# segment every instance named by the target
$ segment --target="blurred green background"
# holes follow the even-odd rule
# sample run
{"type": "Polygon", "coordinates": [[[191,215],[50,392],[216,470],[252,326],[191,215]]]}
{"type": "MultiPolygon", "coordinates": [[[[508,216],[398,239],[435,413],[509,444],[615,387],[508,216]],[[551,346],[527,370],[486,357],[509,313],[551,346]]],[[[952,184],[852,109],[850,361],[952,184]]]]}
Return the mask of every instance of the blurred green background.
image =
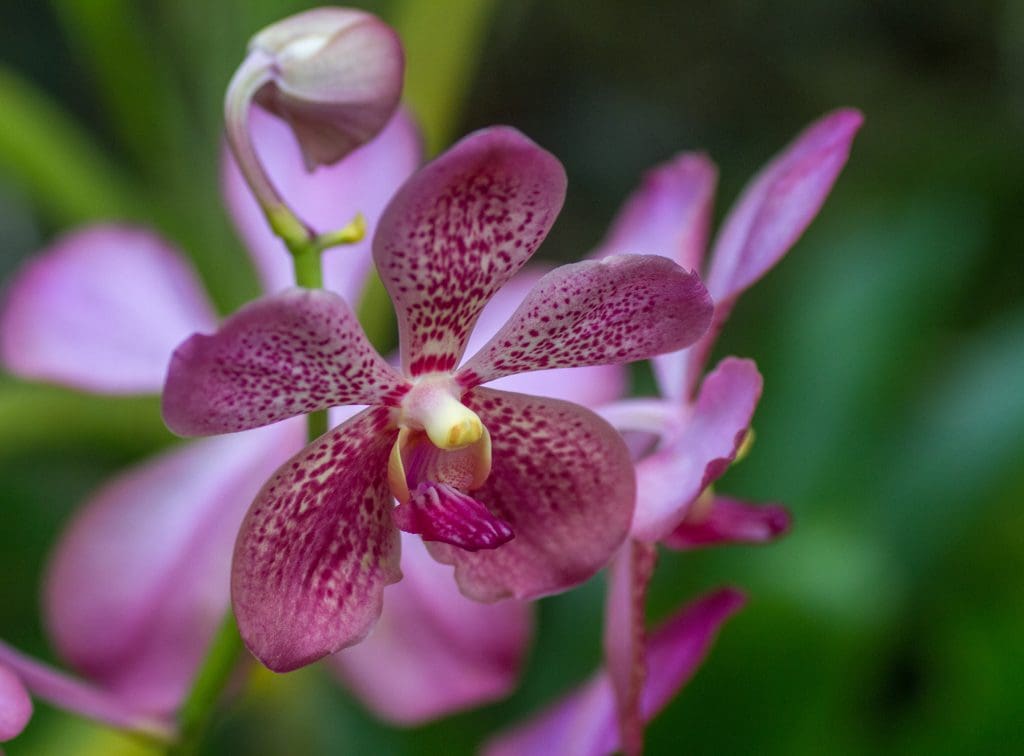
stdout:
{"type": "MultiPolygon", "coordinates": [[[[745,586],[750,606],[727,626],[706,667],[650,729],[650,753],[735,754],[1024,753],[1024,228],[1024,2],[880,1],[676,2],[397,0],[362,4],[398,26],[409,48],[407,87],[436,150],[470,129],[497,122],[514,124],[563,160],[571,180],[567,206],[541,255],[570,261],[592,248],[643,170],[681,150],[706,149],[721,168],[719,219],[750,174],[812,119],[839,104],[861,107],[868,121],[823,213],[781,266],[742,299],[716,351],[756,358],[766,379],[753,453],[718,484],[723,492],[789,504],[797,518],[794,533],[776,546],[664,555],[653,588],[651,616],[664,616],[687,597],[724,582],[745,586]]],[[[156,226],[190,253],[224,313],[256,294],[256,284],[219,201],[216,171],[222,92],[249,36],[263,25],[312,4],[279,0],[57,0],[2,4],[0,23],[0,276],[62,230],[93,219],[126,218],[156,226]]],[[[40,627],[38,584],[47,549],[74,506],[109,474],[172,442],[152,400],[97,400],[0,376],[0,637],[52,659],[40,627]]],[[[599,661],[600,579],[571,594],[540,603],[540,633],[520,690],[506,702],[422,728],[399,732],[378,724],[319,669],[264,680],[228,713],[207,742],[208,753],[469,753],[486,733],[533,710],[588,675],[599,661]]],[[[40,704],[35,721],[10,754],[131,753],[133,745],[40,704]]]]}

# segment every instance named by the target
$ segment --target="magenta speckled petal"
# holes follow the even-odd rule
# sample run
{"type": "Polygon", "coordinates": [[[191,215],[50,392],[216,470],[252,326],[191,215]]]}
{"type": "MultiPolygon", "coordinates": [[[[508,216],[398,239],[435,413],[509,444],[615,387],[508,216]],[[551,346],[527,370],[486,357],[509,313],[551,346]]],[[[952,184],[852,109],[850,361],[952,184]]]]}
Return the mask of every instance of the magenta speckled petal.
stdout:
{"type": "Polygon", "coordinates": [[[477,317],[488,300],[530,257],[548,233],[563,203],[567,178],[559,161],[514,129],[495,126],[470,135],[410,178],[383,213],[373,244],[374,261],[398,313],[403,370],[410,376],[453,369],[458,363],[477,317]]]}
{"type": "Polygon", "coordinates": [[[48,570],[44,599],[48,631],[60,655],[77,669],[115,695],[153,711],[173,712],[179,705],[229,602],[230,558],[240,522],[268,474],[304,445],[304,422],[295,420],[229,437],[205,439],[169,451],[109,481],[77,513],[56,546],[48,570]]]}
{"type": "Polygon", "coordinates": [[[32,703],[27,691],[19,678],[11,669],[0,663],[0,742],[11,740],[22,732],[31,718],[33,711],[32,703]]]}
{"type": "Polygon", "coordinates": [[[641,714],[640,701],[646,675],[646,604],[647,588],[656,564],[657,553],[655,545],[629,540],[616,556],[609,568],[604,620],[604,647],[607,673],[614,692],[623,752],[631,756],[643,751],[643,730],[644,720],[641,714]]]}
{"type": "Polygon", "coordinates": [[[828,114],[807,128],[752,179],[727,217],[713,249],[707,281],[709,290],[718,305],[726,304],[757,280],[788,251],[818,212],[847,160],[853,139],[863,122],[863,116],[854,109],[841,109],[828,114]]]}
{"type": "Polygon", "coordinates": [[[707,486],[723,474],[734,458],[745,436],[761,393],[762,379],[753,361],[729,357],[725,359],[706,377],[692,413],[679,437],[637,464],[637,505],[631,533],[635,538],[651,542],[660,540],[668,535],[686,515],[688,508],[707,486]]]}
{"type": "Polygon", "coordinates": [[[750,544],[771,542],[789,532],[793,519],[787,509],[777,504],[753,504],[729,498],[716,496],[708,513],[695,521],[686,520],[662,541],[665,546],[677,550],[689,550],[703,547],[737,543],[750,544]]]}
{"type": "Polygon", "coordinates": [[[697,274],[685,271],[666,258],[654,255],[620,255],[558,267],[543,277],[506,324],[456,375],[462,386],[477,385],[507,375],[533,370],[631,362],[688,346],[706,332],[714,307],[697,274]]]}
{"type": "Polygon", "coordinates": [[[487,602],[510,597],[525,599],[561,591],[582,582],[604,566],[626,537],[634,502],[634,475],[625,444],[611,426],[588,410],[568,402],[477,388],[465,395],[464,402],[477,413],[491,434],[493,462],[490,475],[483,487],[472,492],[491,512],[509,523],[516,537],[498,549],[470,553],[445,544],[427,544],[432,554],[442,562],[455,565],[455,576],[464,595],[487,602]]]}
{"type": "Polygon", "coordinates": [[[717,175],[714,164],[703,154],[683,153],[673,159],[647,172],[640,186],[624,203],[605,238],[591,257],[599,258],[615,254],[656,254],[670,258],[686,270],[701,270],[709,232],[717,175]]]}
{"type": "Polygon", "coordinates": [[[398,530],[392,524],[390,513],[392,499],[386,479],[388,457],[398,432],[390,428],[387,408],[371,407],[314,442],[279,469],[260,491],[241,527],[235,549],[232,573],[232,599],[241,634],[251,652],[273,671],[290,671],[362,640],[380,614],[384,587],[400,579],[398,530]]]}
{"type": "MultiPolygon", "coordinates": [[[[617,729],[614,696],[608,674],[602,671],[588,682],[550,708],[523,724],[497,736],[484,745],[482,752],[486,756],[607,756],[620,748],[621,742],[617,729]]],[[[650,721],[695,674],[709,651],[723,623],[739,610],[745,602],[745,595],[734,589],[726,588],[699,599],[686,607],[651,635],[647,653],[649,671],[642,698],[642,710],[645,721],[650,721]]]]}
{"type": "MultiPolygon", "coordinates": [[[[531,395],[562,399],[593,408],[612,402],[625,394],[628,387],[628,370],[624,365],[612,364],[587,367],[534,371],[506,376],[490,383],[489,388],[531,395]]],[[[484,308],[468,342],[466,353],[472,355],[478,352],[506,323],[530,291],[550,268],[530,263],[497,292],[484,308]]]]}
{"type": "Polygon", "coordinates": [[[132,730],[162,738],[170,737],[174,729],[169,720],[139,707],[135,703],[110,694],[85,682],[58,671],[47,665],[20,652],[0,640],[0,669],[7,668],[15,673],[25,688],[34,695],[60,708],[117,728],[132,730]]]}
{"type": "Polygon", "coordinates": [[[163,397],[163,416],[169,428],[180,435],[205,435],[245,430],[335,405],[380,403],[401,396],[406,382],[387,365],[368,342],[353,313],[339,296],[323,290],[290,289],[247,305],[232,315],[214,335],[195,334],[180,346],[172,357],[163,397]]]}
{"type": "Polygon", "coordinates": [[[385,605],[380,619],[364,642],[331,656],[326,661],[365,704],[384,720],[403,725],[413,725],[504,697],[512,691],[518,679],[532,628],[532,608],[528,603],[513,601],[483,604],[462,597],[452,579],[450,569],[433,561],[419,538],[403,534],[401,564],[403,580],[385,590],[385,605]]]}
{"type": "MultiPolygon", "coordinates": [[[[370,246],[376,224],[388,201],[420,162],[422,149],[418,132],[409,114],[400,109],[379,135],[334,165],[319,168],[310,173],[305,170],[299,146],[286,123],[258,108],[251,108],[249,124],[254,145],[274,184],[300,216],[321,232],[343,227],[360,211],[367,220],[367,235],[359,244],[330,249],[324,255],[324,285],[350,302],[357,302],[371,266],[370,246]]],[[[279,238],[274,235],[229,151],[224,148],[222,165],[222,184],[225,200],[240,235],[245,242],[267,291],[274,292],[294,284],[292,259],[279,238]]]]}
{"type": "Polygon", "coordinates": [[[421,535],[423,540],[447,543],[468,551],[497,548],[514,537],[513,531],[507,523],[491,514],[484,505],[471,496],[445,484],[423,482],[412,492],[409,500],[392,510],[392,517],[397,527],[406,532],[421,535]]]}
{"type": "Polygon", "coordinates": [[[50,381],[86,390],[114,394],[159,393],[173,348],[193,331],[215,328],[216,318],[196,276],[180,254],[157,235],[141,229],[117,226],[93,226],[65,235],[40,254],[30,259],[10,282],[0,322],[0,355],[6,368],[20,377],[50,381]]]}

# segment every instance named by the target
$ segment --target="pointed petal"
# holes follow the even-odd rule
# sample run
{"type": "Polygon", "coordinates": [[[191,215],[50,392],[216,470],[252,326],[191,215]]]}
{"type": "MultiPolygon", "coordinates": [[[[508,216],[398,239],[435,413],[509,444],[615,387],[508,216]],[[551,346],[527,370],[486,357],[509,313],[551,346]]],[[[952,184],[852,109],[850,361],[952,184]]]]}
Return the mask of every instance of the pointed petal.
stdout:
{"type": "Polygon", "coordinates": [[[11,669],[0,663],[0,742],[11,740],[22,732],[31,718],[33,711],[32,703],[27,691],[21,681],[11,669]]]}
{"type": "Polygon", "coordinates": [[[863,122],[863,116],[854,109],[840,109],[825,116],[810,126],[758,173],[745,189],[724,223],[713,250],[708,278],[708,288],[717,304],[726,304],[766,273],[797,240],[818,212],[847,160],[853,139],[863,122]]]}
{"type": "Polygon", "coordinates": [[[158,393],[161,386],[172,350],[191,331],[213,328],[217,320],[196,276],[180,254],[157,235],[142,229],[100,224],[68,234],[27,262],[10,282],[0,322],[0,351],[5,368],[24,378],[44,380],[92,391],[115,394],[158,393]]]}
{"type": "Polygon", "coordinates": [[[717,175],[716,167],[705,155],[696,153],[681,153],[673,159],[647,172],[640,186],[624,203],[604,240],[591,257],[600,258],[615,254],[655,254],[668,257],[687,270],[701,270],[709,232],[717,175]]]}
{"type": "Polygon", "coordinates": [[[422,536],[423,540],[447,543],[468,551],[497,548],[512,539],[514,535],[508,523],[490,513],[484,505],[472,497],[447,484],[423,482],[412,492],[409,500],[392,510],[392,517],[397,527],[406,532],[422,536]]]}
{"type": "Polygon", "coordinates": [[[633,537],[651,542],[664,538],[683,520],[688,508],[707,486],[723,474],[733,460],[745,436],[761,393],[762,380],[754,362],[730,357],[725,359],[705,379],[692,414],[677,439],[637,464],[638,496],[632,531],[633,537]]]}
{"type": "MultiPolygon", "coordinates": [[[[325,287],[339,294],[349,302],[357,302],[371,267],[370,250],[373,234],[382,211],[393,194],[420,163],[422,150],[418,131],[410,115],[401,108],[380,134],[335,165],[319,168],[309,174],[305,169],[299,146],[286,123],[257,107],[250,110],[250,127],[254,145],[274,184],[300,216],[315,228],[324,231],[342,228],[360,211],[367,221],[367,234],[360,243],[327,251],[323,257],[325,287]]],[[[226,202],[236,226],[251,255],[266,291],[274,292],[294,284],[292,258],[279,239],[272,233],[262,212],[244,180],[229,150],[223,149],[222,186],[226,202]]]]}
{"type": "Polygon", "coordinates": [[[477,413],[492,435],[492,469],[486,484],[472,493],[496,515],[509,523],[516,537],[496,550],[469,552],[444,544],[427,544],[432,554],[441,562],[455,565],[455,576],[464,594],[478,601],[493,601],[507,597],[532,598],[560,591],[586,580],[606,563],[625,538],[634,502],[634,476],[626,447],[614,429],[588,410],[568,402],[477,388],[465,395],[463,402],[477,413]]]}
{"type": "MultiPolygon", "coordinates": [[[[602,672],[558,703],[527,722],[490,740],[481,751],[487,756],[544,756],[555,753],[565,756],[606,756],[617,750],[621,743],[616,726],[616,716],[611,683],[606,673],[602,672]]],[[[652,634],[648,651],[649,676],[644,687],[642,715],[649,722],[695,673],[706,656],[722,624],[743,606],[746,598],[738,590],[726,588],[701,598],[689,605],[652,634]]]]}
{"type": "Polygon", "coordinates": [[[420,538],[403,534],[401,566],[404,580],[387,588],[384,611],[367,640],[328,658],[327,663],[366,704],[384,720],[401,725],[413,725],[504,697],[512,691],[519,677],[532,627],[532,609],[528,603],[513,601],[483,604],[469,600],[458,592],[448,568],[431,560],[420,538]]]}
{"type": "Polygon", "coordinates": [[[557,159],[512,128],[495,127],[471,134],[413,176],[396,195],[383,214],[373,244],[375,263],[398,314],[403,369],[410,376],[455,368],[478,315],[491,296],[527,261],[547,234],[564,201],[566,176],[557,159]]]}
{"type": "Polygon", "coordinates": [[[291,289],[253,302],[232,315],[214,335],[195,334],[180,346],[172,357],[163,397],[163,416],[169,428],[180,435],[206,435],[244,430],[339,404],[371,404],[404,392],[404,382],[372,348],[351,310],[339,296],[323,290],[291,289]]]}
{"type": "Polygon", "coordinates": [[[389,427],[388,409],[373,406],[314,442],[279,469],[260,492],[242,524],[235,550],[232,572],[232,599],[241,635],[251,652],[270,669],[281,672],[293,670],[362,640],[380,614],[384,587],[400,579],[398,532],[390,519],[391,497],[386,478],[386,465],[397,432],[389,427]]]}
{"type": "MultiPolygon", "coordinates": [[[[613,401],[624,395],[628,387],[628,370],[623,365],[612,364],[588,367],[533,371],[506,376],[490,383],[489,388],[537,396],[545,396],[574,402],[590,408],[596,408],[613,401]]],[[[468,342],[466,352],[471,355],[476,354],[505,324],[529,293],[550,267],[530,263],[497,292],[484,308],[468,342]]]]}
{"type": "Polygon", "coordinates": [[[478,385],[502,376],[531,370],[631,362],[690,345],[706,331],[714,308],[697,274],[684,271],[666,258],[652,255],[618,255],[598,261],[585,261],[560,267],[543,277],[506,324],[458,373],[457,378],[463,386],[478,385]]]}
{"type": "Polygon", "coordinates": [[[729,498],[716,497],[707,515],[694,521],[688,518],[662,541],[667,547],[677,550],[688,550],[709,546],[739,543],[766,543],[785,535],[791,529],[792,517],[786,508],[774,504],[756,505],[729,498]]]}
{"type": "Polygon", "coordinates": [[[604,647],[607,672],[614,694],[621,737],[621,748],[628,756],[643,753],[644,719],[641,712],[641,697],[647,673],[646,652],[646,604],[647,588],[655,567],[657,554],[655,545],[629,540],[613,561],[609,568],[604,624],[604,647]]]}
{"type": "Polygon", "coordinates": [[[297,420],[237,435],[194,442],[161,455],[111,480],[80,509],[56,546],[48,570],[44,599],[48,631],[61,655],[78,670],[114,694],[152,711],[173,712],[180,704],[228,604],[231,551],[244,513],[270,473],[304,443],[304,422],[297,420]]]}
{"type": "Polygon", "coordinates": [[[34,695],[60,708],[118,728],[136,731],[162,738],[168,738],[174,731],[170,722],[107,692],[56,670],[15,650],[0,640],[0,668],[9,668],[19,677],[22,684],[34,695]]]}

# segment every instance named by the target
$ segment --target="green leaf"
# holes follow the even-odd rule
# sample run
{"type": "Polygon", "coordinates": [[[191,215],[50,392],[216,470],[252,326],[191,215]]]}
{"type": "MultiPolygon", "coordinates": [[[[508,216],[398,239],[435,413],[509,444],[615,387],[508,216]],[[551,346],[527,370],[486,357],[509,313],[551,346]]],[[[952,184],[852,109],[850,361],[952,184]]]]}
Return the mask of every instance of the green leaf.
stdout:
{"type": "Polygon", "coordinates": [[[7,68],[0,66],[0,100],[3,104],[3,126],[0,130],[0,172],[7,173],[38,202],[44,211],[62,224],[71,224],[99,218],[140,216],[137,195],[127,179],[110,163],[90,137],[55,103],[29,83],[7,68]]]}

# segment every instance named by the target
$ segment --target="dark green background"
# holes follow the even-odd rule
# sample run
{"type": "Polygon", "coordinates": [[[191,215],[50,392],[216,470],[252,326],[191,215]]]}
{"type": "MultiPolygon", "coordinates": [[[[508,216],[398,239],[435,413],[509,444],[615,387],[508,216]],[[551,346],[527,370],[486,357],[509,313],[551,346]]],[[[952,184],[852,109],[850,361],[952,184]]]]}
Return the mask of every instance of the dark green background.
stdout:
{"type": "MultiPolygon", "coordinates": [[[[435,146],[479,126],[499,122],[516,125],[563,160],[570,178],[570,198],[542,255],[571,261],[592,247],[643,170],[681,150],[706,149],[721,168],[719,219],[750,174],[809,121],[837,105],[857,105],[867,117],[848,166],[821,215],[783,264],[743,298],[717,350],[756,358],[766,379],[752,455],[719,483],[720,491],[788,503],[797,518],[793,535],[774,547],[664,556],[653,587],[652,616],[661,617],[686,598],[723,582],[748,587],[751,603],[726,629],[707,666],[650,729],[650,753],[730,754],[1013,753],[1024,751],[1021,708],[1024,703],[1024,299],[1024,3],[860,0],[745,2],[424,2],[456,18],[471,10],[487,18],[480,38],[458,37],[458,23],[408,22],[411,2],[367,4],[409,34],[411,95],[420,103],[439,85],[461,108],[424,114],[435,146]],[[438,62],[447,55],[462,84],[438,62]]],[[[225,313],[256,293],[255,282],[221,209],[216,181],[220,96],[249,34],[308,3],[186,0],[5,3],[0,12],[0,91],[29,84],[47,127],[13,118],[0,93],[0,275],[63,229],[96,218],[125,217],[156,226],[188,250],[225,313]]],[[[171,442],[151,400],[95,400],[0,379],[0,636],[48,658],[38,618],[38,579],[47,549],[74,505],[110,473],[171,442]]],[[[318,669],[259,682],[213,732],[208,753],[463,753],[488,732],[537,707],[585,676],[599,661],[600,580],[569,595],[540,602],[540,634],[521,688],[508,702],[420,729],[396,732],[376,723],[318,669]]],[[[37,719],[9,753],[128,753],[132,749],[40,704],[37,719]]]]}

